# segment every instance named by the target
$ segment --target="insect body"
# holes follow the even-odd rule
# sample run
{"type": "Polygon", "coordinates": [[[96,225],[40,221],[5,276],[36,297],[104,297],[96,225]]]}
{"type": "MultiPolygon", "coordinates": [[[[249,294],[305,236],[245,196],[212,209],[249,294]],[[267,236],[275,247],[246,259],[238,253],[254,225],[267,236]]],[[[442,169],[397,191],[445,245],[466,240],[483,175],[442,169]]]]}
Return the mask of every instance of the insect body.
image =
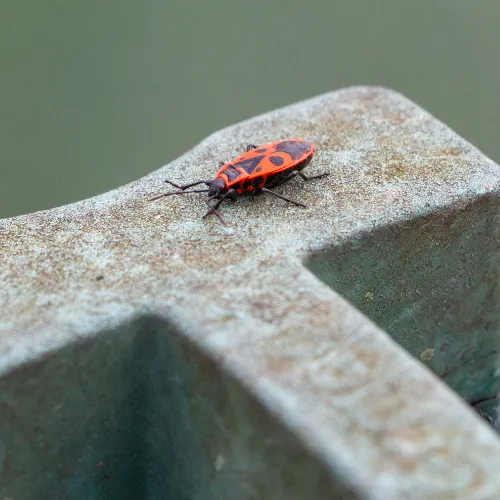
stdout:
{"type": "Polygon", "coordinates": [[[248,145],[246,152],[227,163],[222,162],[213,179],[197,181],[186,185],[179,185],[167,180],[168,184],[178,188],[178,191],[164,193],[149,200],[153,201],[165,196],[198,192],[207,192],[208,196],[205,200],[210,207],[204,218],[213,213],[224,223],[217,209],[225,200],[234,200],[239,196],[252,193],[266,192],[295,205],[305,207],[305,205],[278,194],[272,190],[276,187],[289,181],[298,175],[305,181],[322,178],[330,174],[326,173],[310,177],[305,176],[301,171],[311,162],[314,152],[314,146],[300,139],[285,139],[260,146],[248,145]],[[204,183],[209,189],[200,189],[186,190],[204,183]],[[210,205],[211,200],[216,200],[214,206],[210,205]]]}

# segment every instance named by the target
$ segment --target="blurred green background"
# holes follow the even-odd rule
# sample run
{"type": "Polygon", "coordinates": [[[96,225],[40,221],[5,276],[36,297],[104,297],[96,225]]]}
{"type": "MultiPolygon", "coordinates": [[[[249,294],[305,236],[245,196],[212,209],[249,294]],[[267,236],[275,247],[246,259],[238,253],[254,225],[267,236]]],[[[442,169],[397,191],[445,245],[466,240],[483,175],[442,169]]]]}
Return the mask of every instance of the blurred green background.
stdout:
{"type": "Polygon", "coordinates": [[[422,0],[418,2],[399,0],[336,1],[332,0],[176,1],[88,0],[81,2],[57,0],[0,0],[0,218],[56,206],[101,193],[135,179],[174,159],[207,135],[223,126],[339,87],[357,84],[380,84],[401,91],[440,118],[496,160],[500,161],[499,125],[500,121],[500,2],[496,0],[422,0]]]}

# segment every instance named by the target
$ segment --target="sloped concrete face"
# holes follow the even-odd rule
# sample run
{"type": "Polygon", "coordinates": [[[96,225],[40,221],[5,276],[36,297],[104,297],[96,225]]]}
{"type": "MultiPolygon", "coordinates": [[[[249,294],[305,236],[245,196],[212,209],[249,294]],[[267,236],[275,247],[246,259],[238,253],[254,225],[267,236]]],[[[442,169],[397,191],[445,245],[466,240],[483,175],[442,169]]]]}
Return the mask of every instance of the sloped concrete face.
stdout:
{"type": "Polygon", "coordinates": [[[452,211],[444,210],[400,224],[379,229],[351,242],[315,253],[308,258],[307,265],[313,272],[389,333],[411,353],[431,368],[435,373],[469,402],[484,401],[482,407],[495,421],[498,402],[495,397],[500,391],[498,374],[500,319],[499,273],[500,267],[498,210],[499,196],[483,196],[476,201],[452,211]]]}
{"type": "Polygon", "coordinates": [[[327,467],[317,461],[301,440],[267,412],[249,392],[170,325],[153,317],[145,317],[111,331],[102,331],[98,336],[83,343],[69,346],[42,361],[17,370],[0,380],[1,443],[4,456],[1,490],[8,493],[8,498],[38,499],[47,498],[90,499],[159,498],[163,499],[308,498],[310,494],[315,498],[357,498],[347,486],[334,482],[327,467]]]}
{"type": "Polygon", "coordinates": [[[497,276],[499,167],[430,115],[400,95],[387,89],[360,87],[333,92],[222,130],[176,161],[145,178],[104,195],[62,208],[1,221],[0,360],[2,373],[0,407],[0,495],[15,498],[97,498],[123,498],[125,492],[148,498],[367,498],[499,498],[500,443],[497,436],[428,366],[466,399],[496,391],[497,276]],[[306,184],[297,179],[276,191],[308,205],[303,210],[266,195],[247,197],[222,207],[226,228],[214,217],[202,220],[207,205],[195,195],[172,197],[149,203],[145,200],[164,191],[164,178],[181,183],[212,177],[218,163],[238,155],[247,143],[260,144],[285,137],[303,137],[318,149],[308,174],[330,171],[330,177],[306,184]]]}

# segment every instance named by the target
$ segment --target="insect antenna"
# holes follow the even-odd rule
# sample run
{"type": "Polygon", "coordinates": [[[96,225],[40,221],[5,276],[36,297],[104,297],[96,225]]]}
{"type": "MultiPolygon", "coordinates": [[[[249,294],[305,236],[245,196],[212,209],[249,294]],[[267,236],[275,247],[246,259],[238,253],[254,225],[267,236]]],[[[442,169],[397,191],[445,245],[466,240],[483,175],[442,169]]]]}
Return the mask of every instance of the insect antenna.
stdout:
{"type": "Polygon", "coordinates": [[[152,198],[148,199],[149,202],[157,200],[163,197],[165,197],[175,195],[181,195],[193,193],[207,192],[210,190],[206,189],[195,189],[197,190],[183,191],[176,191],[164,193],[156,196],[152,198]]]}

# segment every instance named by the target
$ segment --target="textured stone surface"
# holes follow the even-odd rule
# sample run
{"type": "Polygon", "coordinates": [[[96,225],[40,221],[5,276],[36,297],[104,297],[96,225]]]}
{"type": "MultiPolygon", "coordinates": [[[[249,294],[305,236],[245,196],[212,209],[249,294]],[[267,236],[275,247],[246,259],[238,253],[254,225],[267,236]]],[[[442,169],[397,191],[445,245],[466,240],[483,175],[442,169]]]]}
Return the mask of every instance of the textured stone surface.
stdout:
{"type": "MultiPolygon", "coordinates": [[[[224,485],[232,484],[240,498],[289,498],[290,491],[313,492],[311,498],[333,498],[334,487],[346,497],[378,499],[399,498],[500,498],[500,443],[496,435],[449,389],[383,331],[329,287],[329,261],[313,261],[318,254],[355,246],[386,226],[404,227],[416,220],[413,236],[423,233],[418,224],[437,213],[457,220],[472,207],[487,203],[487,222],[478,235],[491,234],[488,247],[494,254],[498,223],[495,199],[500,185],[500,168],[433,117],[397,93],[385,89],[360,87],[337,91],[253,119],[213,134],[190,152],[153,174],[109,193],[65,207],[0,221],[0,308],[0,366],[5,378],[0,445],[0,493],[12,495],[22,475],[12,464],[25,445],[6,436],[25,435],[14,423],[30,414],[30,393],[19,396],[28,368],[12,369],[55,350],[61,367],[68,365],[67,345],[105,335],[110,352],[138,317],[152,317],[158,333],[187,342],[199,357],[180,354],[178,375],[185,381],[190,361],[204,365],[207,354],[240,389],[217,390],[219,378],[207,368],[205,393],[199,389],[204,369],[181,391],[186,401],[202,401],[212,390],[212,411],[186,410],[178,425],[185,430],[184,419],[197,422],[186,435],[213,428],[225,428],[229,449],[225,454],[210,446],[209,431],[200,436],[199,464],[188,458],[178,481],[188,481],[190,467],[209,482],[208,462],[217,470],[241,460],[224,485]],[[305,184],[298,180],[280,188],[279,192],[308,204],[305,210],[265,195],[245,198],[222,207],[227,229],[216,218],[200,219],[207,207],[197,195],[170,197],[149,204],[146,199],[163,191],[165,177],[181,183],[212,176],[218,162],[238,155],[247,143],[260,143],[297,135],[315,144],[317,152],[309,173],[332,172],[325,180],[305,184]],[[275,421],[278,446],[265,447],[265,433],[275,421]],[[248,390],[253,411],[240,412],[248,390]],[[269,454],[248,451],[260,440],[269,454]],[[234,485],[249,484],[244,491],[234,485]],[[311,469],[319,476],[311,481],[311,469]]],[[[413,341],[414,332],[395,328],[390,333],[414,354],[427,362],[435,345],[413,341]]],[[[53,463],[81,456],[83,443],[91,441],[91,430],[82,423],[79,445],[60,444],[53,463]]],[[[63,406],[83,382],[66,375],[57,382],[58,370],[53,371],[51,391],[64,395],[63,406]]],[[[116,396],[117,377],[111,383],[89,391],[99,402],[83,398],[72,409],[102,408],[107,389],[116,396]]],[[[86,381],[108,372],[105,359],[96,368],[84,354],[72,363],[86,381]]],[[[69,480],[70,475],[62,464],[45,483],[69,480]]],[[[146,401],[168,415],[160,390],[146,401]]],[[[176,375],[160,373],[151,384],[169,387],[176,375]]],[[[377,300],[376,291],[369,286],[360,288],[363,298],[368,304],[377,300]]],[[[49,383],[32,374],[33,395],[49,383]]],[[[43,433],[51,426],[49,411],[41,413],[43,433]]],[[[390,262],[394,248],[387,244],[381,258],[390,262]]],[[[201,492],[181,490],[185,498],[202,498],[201,492]]],[[[44,447],[30,456],[34,463],[47,453],[44,447]]],[[[43,372],[52,358],[29,369],[43,372]]],[[[63,427],[64,442],[71,439],[71,431],[63,427]]],[[[148,445],[162,437],[143,438],[148,445]]],[[[137,355],[144,365],[152,358],[137,355]]],[[[23,478],[25,484],[41,474],[23,478]]],[[[393,240],[405,239],[404,230],[393,240]]],[[[139,327],[130,338],[141,336],[139,327]]],[[[44,446],[57,447],[51,439],[44,446]]]]}

